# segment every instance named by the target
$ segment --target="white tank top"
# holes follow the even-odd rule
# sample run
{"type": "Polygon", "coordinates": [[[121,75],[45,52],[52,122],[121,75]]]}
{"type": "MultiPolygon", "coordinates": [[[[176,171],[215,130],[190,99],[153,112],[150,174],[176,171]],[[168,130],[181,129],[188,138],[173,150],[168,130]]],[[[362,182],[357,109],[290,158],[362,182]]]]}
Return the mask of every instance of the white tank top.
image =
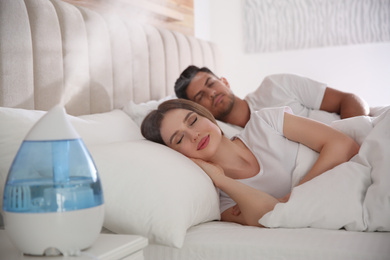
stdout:
{"type": "MultiPolygon", "coordinates": [[[[295,163],[299,145],[298,143],[288,140],[283,134],[283,130],[284,112],[293,113],[289,107],[280,107],[276,108],[267,108],[252,113],[250,119],[243,131],[233,138],[238,138],[248,147],[258,160],[260,167],[260,172],[253,177],[245,179],[239,179],[239,181],[247,185],[263,191],[277,198],[281,198],[291,191],[292,173],[295,167],[295,163]]],[[[221,213],[236,204],[226,193],[220,190],[220,207],[221,213]]]]}

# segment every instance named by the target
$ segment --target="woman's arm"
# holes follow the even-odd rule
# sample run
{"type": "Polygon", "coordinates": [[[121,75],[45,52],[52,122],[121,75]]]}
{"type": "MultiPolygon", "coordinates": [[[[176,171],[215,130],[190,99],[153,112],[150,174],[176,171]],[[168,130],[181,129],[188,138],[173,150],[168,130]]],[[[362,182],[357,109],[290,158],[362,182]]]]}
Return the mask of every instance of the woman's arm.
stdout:
{"type": "Polygon", "coordinates": [[[279,201],[273,197],[259,190],[253,188],[235,180],[224,175],[223,169],[219,166],[197,159],[192,160],[199,165],[209,176],[217,187],[226,193],[236,202],[240,209],[241,213],[237,216],[232,214],[233,207],[225,211],[221,215],[221,219],[224,221],[228,221],[253,226],[262,226],[257,222],[263,215],[272,210],[279,201]]]}
{"type": "Polygon", "coordinates": [[[319,156],[317,160],[311,169],[301,181],[298,185],[308,181],[326,171],[331,169],[336,166],[351,159],[359,150],[359,146],[352,138],[324,124],[310,119],[285,113],[283,131],[285,137],[293,141],[301,143],[318,152],[319,156]]]}

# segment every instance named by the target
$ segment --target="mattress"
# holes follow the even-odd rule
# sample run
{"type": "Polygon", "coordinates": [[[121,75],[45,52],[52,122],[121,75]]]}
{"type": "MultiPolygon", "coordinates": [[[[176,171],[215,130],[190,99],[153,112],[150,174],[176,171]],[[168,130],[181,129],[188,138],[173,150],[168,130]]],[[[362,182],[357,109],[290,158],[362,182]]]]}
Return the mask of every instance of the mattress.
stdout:
{"type": "Polygon", "coordinates": [[[144,251],[145,259],[162,260],[176,260],[180,259],[191,260],[199,259],[206,260],[224,260],[269,259],[295,259],[303,260],[307,259],[314,260],[326,259],[339,260],[345,260],[349,259],[358,260],[390,259],[390,232],[354,232],[342,230],[329,230],[308,228],[302,229],[269,229],[252,227],[231,223],[215,221],[192,227],[188,231],[182,249],[168,247],[154,244],[150,244],[144,251]]]}

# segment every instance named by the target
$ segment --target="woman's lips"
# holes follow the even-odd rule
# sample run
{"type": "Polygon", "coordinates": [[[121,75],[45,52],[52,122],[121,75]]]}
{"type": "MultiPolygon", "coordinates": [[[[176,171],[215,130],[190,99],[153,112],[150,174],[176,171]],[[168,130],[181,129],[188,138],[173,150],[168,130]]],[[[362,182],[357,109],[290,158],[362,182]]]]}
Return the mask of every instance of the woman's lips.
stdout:
{"type": "Polygon", "coordinates": [[[205,148],[205,146],[206,148],[208,144],[210,139],[210,136],[209,135],[205,137],[201,139],[201,140],[198,145],[197,150],[201,150],[205,148]]]}

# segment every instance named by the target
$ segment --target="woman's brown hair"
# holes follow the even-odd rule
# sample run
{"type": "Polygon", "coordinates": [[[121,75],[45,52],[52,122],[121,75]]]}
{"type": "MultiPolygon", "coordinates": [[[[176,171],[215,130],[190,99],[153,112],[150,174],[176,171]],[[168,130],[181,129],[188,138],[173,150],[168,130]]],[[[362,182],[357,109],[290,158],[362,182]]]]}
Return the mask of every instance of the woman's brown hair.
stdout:
{"type": "Polygon", "coordinates": [[[160,129],[162,121],[166,113],[172,110],[177,109],[185,109],[196,113],[201,116],[205,117],[218,126],[218,125],[214,117],[207,109],[200,105],[192,101],[184,99],[171,99],[160,104],[157,109],[150,112],[144,119],[141,125],[141,132],[144,137],[148,140],[158,143],[166,145],[161,137],[161,133],[160,129]]]}

